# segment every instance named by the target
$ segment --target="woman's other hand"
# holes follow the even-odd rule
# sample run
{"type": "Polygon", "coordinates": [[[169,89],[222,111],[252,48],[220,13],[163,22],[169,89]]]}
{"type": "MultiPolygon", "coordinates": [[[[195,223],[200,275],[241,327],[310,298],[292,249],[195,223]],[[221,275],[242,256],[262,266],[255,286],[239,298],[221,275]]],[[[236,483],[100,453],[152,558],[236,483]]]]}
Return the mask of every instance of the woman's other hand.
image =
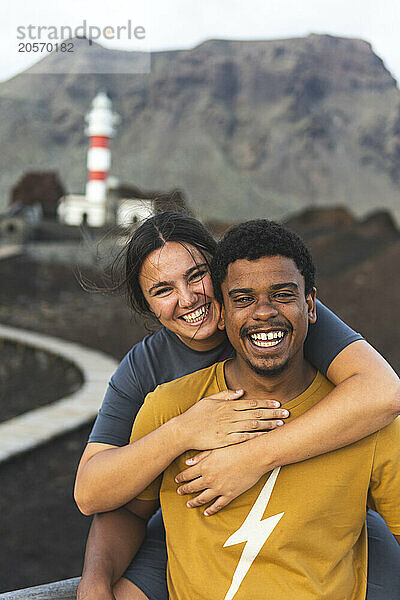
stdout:
{"type": "Polygon", "coordinates": [[[226,390],[202,399],[177,418],[177,424],[179,424],[179,434],[182,435],[187,449],[197,449],[202,450],[219,448],[233,444],[241,443],[284,424],[283,419],[289,417],[289,411],[280,408],[279,402],[272,400],[258,400],[245,398],[243,390],[226,390]]]}
{"type": "Polygon", "coordinates": [[[243,451],[243,445],[238,445],[202,452],[185,462],[191,466],[176,476],[175,481],[179,486],[177,490],[178,494],[199,494],[187,501],[188,508],[196,508],[208,503],[213,502],[204,512],[205,516],[213,515],[229,504],[233,500],[256,484],[260,478],[265,472],[265,468],[249,453],[243,451]]]}

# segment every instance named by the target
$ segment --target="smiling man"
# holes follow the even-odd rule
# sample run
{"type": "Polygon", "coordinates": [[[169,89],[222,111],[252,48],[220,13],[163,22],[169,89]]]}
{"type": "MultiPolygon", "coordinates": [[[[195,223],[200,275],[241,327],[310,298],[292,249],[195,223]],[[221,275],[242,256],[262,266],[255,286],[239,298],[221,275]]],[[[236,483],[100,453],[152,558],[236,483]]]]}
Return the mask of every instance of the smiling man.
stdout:
{"type": "MultiPolygon", "coordinates": [[[[398,420],[379,432],[343,449],[296,464],[277,468],[266,475],[261,464],[259,482],[231,503],[224,511],[210,517],[198,510],[188,510],[185,496],[177,496],[175,478],[185,467],[193,452],[186,453],[173,462],[162,475],[130,504],[130,509],[141,518],[149,518],[160,498],[167,535],[169,592],[171,600],[263,600],[267,597],[273,600],[364,600],[366,591],[367,549],[365,521],[367,504],[379,512],[398,541],[400,534],[400,425],[398,420]]],[[[333,386],[304,359],[303,348],[309,324],[315,321],[315,270],[310,254],[298,236],[273,222],[262,220],[245,223],[231,230],[220,243],[212,265],[214,291],[222,306],[220,327],[225,328],[236,353],[235,358],[161,386],[148,396],[135,422],[131,440],[136,440],[151,432],[204,397],[229,388],[244,387],[249,406],[254,407],[262,399],[278,399],[290,412],[290,419],[299,416],[316,404],[330,391],[333,386]]]]}

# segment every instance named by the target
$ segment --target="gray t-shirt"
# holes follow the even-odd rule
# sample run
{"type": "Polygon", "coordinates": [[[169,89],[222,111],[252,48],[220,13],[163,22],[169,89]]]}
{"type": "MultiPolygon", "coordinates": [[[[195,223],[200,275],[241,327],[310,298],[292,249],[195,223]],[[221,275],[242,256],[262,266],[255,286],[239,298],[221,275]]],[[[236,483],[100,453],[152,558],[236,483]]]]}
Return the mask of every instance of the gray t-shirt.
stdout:
{"type": "MultiPolygon", "coordinates": [[[[159,331],[146,337],[132,348],[121,362],[111,379],[103,402],[88,441],[119,446],[128,445],[134,420],[147,394],[154,390],[158,385],[178,378],[209,366],[214,363],[232,356],[234,352],[232,346],[226,341],[213,350],[202,352],[193,350],[186,346],[174,333],[162,327],[159,331]]],[[[356,333],[321,303],[317,300],[317,322],[310,326],[305,345],[305,355],[308,361],[325,375],[331,362],[347,345],[363,337],[356,333]]]]}

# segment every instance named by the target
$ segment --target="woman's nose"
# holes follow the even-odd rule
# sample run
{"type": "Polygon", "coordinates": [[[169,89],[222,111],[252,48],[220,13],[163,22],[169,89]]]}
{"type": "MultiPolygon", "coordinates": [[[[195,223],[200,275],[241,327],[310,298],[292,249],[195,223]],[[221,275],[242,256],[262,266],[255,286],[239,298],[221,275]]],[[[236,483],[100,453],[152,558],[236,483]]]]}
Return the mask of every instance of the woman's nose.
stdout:
{"type": "Polygon", "coordinates": [[[194,290],[189,287],[186,287],[179,292],[179,298],[178,302],[180,307],[185,308],[193,306],[197,301],[197,295],[194,291],[194,290]]]}

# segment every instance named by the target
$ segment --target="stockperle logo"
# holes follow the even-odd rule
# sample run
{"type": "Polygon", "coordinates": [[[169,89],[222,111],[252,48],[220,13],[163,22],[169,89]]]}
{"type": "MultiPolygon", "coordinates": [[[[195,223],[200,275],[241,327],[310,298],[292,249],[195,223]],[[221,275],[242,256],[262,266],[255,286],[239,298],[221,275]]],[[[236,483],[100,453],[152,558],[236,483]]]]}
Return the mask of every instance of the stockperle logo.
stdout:
{"type": "Polygon", "coordinates": [[[42,61],[31,71],[38,73],[69,73],[73,72],[86,73],[150,73],[150,53],[141,51],[137,44],[146,40],[147,31],[144,25],[136,24],[129,18],[124,24],[107,24],[103,25],[90,23],[85,19],[77,26],[65,25],[52,25],[32,24],[20,25],[16,27],[17,53],[23,53],[36,54],[39,60],[49,54],[63,55],[61,60],[42,61]],[[105,48],[100,48],[103,42],[108,46],[108,41],[122,41],[124,46],[119,45],[119,49],[110,49],[110,53],[104,52],[105,48]],[[85,61],[74,59],[77,54],[87,52],[87,46],[92,48],[94,54],[85,61]],[[103,51],[98,52],[99,48],[103,51]]]}

